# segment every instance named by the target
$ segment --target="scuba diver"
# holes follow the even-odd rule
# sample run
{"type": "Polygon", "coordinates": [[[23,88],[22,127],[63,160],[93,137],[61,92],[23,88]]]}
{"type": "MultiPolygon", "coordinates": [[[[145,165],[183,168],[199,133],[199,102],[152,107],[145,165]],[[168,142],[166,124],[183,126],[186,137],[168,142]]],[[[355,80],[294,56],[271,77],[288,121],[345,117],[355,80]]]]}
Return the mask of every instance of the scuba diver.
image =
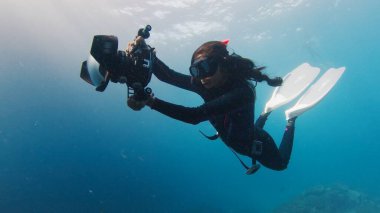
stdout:
{"type": "Polygon", "coordinates": [[[283,78],[278,77],[272,78],[262,72],[266,67],[259,67],[251,60],[234,53],[230,54],[227,48],[229,40],[206,42],[196,49],[192,56],[189,75],[182,74],[171,69],[156,57],[155,49],[145,43],[145,39],[149,38],[152,27],[146,24],[145,28],[140,28],[133,42],[129,42],[127,50],[118,50],[118,37],[111,35],[95,35],[92,44],[88,60],[82,62],[80,77],[88,83],[96,87],[96,91],[103,92],[106,88],[109,82],[126,84],[128,89],[128,106],[137,111],[146,106],[172,118],[191,124],[197,124],[204,121],[209,121],[218,132],[213,136],[208,136],[201,132],[207,139],[214,140],[220,138],[227,145],[247,170],[246,174],[254,174],[260,167],[257,161],[268,168],[279,171],[287,168],[292,152],[296,119],[299,115],[315,106],[331,89],[339,79],[345,70],[345,67],[331,68],[324,73],[322,77],[308,89],[292,108],[285,111],[287,123],[280,146],[278,147],[271,136],[263,128],[268,117],[273,110],[289,102],[298,96],[310,85],[320,72],[320,68],[313,67],[307,63],[302,64],[290,72],[283,78]],[[203,98],[204,104],[197,107],[187,107],[166,102],[154,96],[151,89],[147,87],[153,74],[162,81],[186,90],[197,93],[203,98]],[[254,124],[254,112],[256,96],[255,88],[258,82],[264,81],[275,89],[271,98],[266,104],[264,110],[254,124]],[[240,158],[238,154],[250,157],[253,165],[249,168],[240,158]]]}
{"type": "MultiPolygon", "coordinates": [[[[156,97],[152,94],[144,100],[139,100],[132,96],[128,98],[127,103],[130,108],[136,111],[141,110],[144,106],[148,106],[152,109],[172,118],[194,125],[204,121],[209,121],[218,132],[213,136],[207,136],[201,132],[206,137],[211,140],[219,138],[230,148],[247,170],[246,174],[252,174],[260,168],[260,164],[270,169],[280,171],[287,168],[292,152],[295,128],[295,122],[298,115],[316,103],[312,103],[309,107],[287,115],[287,122],[279,148],[271,136],[263,128],[270,113],[275,107],[268,107],[254,123],[254,114],[256,95],[255,89],[257,82],[265,82],[270,86],[278,88],[285,83],[282,77],[271,78],[262,72],[266,67],[259,67],[251,60],[234,53],[230,54],[227,48],[228,40],[223,41],[210,41],[203,44],[193,53],[189,70],[191,75],[186,75],[172,70],[160,60],[156,58],[153,65],[153,74],[161,81],[198,94],[203,98],[204,104],[197,107],[187,107],[170,103],[156,97]],[[238,154],[252,158],[252,167],[246,166],[243,161],[239,158],[238,154]]],[[[298,89],[298,94],[288,98],[287,103],[307,87],[319,72],[319,69],[302,85],[306,86],[298,89]]],[[[130,43],[127,51],[140,43],[144,42],[143,37],[137,37],[134,42],[130,43]]],[[[317,103],[325,94],[315,98],[317,103]]],[[[277,103],[277,107],[285,103],[277,103]]]]}

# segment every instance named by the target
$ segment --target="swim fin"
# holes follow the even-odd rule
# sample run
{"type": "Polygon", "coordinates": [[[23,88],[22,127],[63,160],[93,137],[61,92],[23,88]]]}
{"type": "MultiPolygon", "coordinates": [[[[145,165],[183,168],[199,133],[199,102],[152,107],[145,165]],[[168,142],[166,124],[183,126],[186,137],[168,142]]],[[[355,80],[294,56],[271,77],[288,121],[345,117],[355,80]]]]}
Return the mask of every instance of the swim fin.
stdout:
{"type": "Polygon", "coordinates": [[[281,86],[276,88],[273,93],[271,99],[267,102],[265,106],[264,113],[268,113],[281,106],[289,102],[295,98],[303,92],[312,82],[316,78],[320,71],[320,68],[314,67],[307,63],[303,63],[289,73],[283,78],[283,82],[281,86]]]}
{"type": "Polygon", "coordinates": [[[294,106],[289,109],[285,111],[286,119],[288,120],[292,118],[300,115],[304,112],[315,106],[322,98],[326,96],[328,92],[332,89],[337,82],[345,71],[345,67],[341,67],[339,68],[331,68],[324,73],[324,75],[306,91],[304,95],[300,98],[294,106]]]}

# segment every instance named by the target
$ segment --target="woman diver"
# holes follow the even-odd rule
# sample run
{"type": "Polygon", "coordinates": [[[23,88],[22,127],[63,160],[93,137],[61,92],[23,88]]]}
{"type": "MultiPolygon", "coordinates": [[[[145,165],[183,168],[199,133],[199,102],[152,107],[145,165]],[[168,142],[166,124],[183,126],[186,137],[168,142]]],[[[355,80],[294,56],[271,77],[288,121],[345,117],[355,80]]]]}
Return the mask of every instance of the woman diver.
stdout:
{"type": "MultiPolygon", "coordinates": [[[[266,81],[268,85],[275,87],[282,85],[282,77],[270,78],[262,72],[265,67],[258,67],[250,60],[234,53],[230,55],[227,49],[228,41],[211,41],[203,44],[193,53],[189,70],[191,75],[185,75],[174,71],[157,58],[154,64],[153,73],[158,79],[169,84],[197,93],[204,99],[205,103],[197,107],[186,107],[169,103],[151,95],[147,100],[139,101],[132,96],[127,101],[128,106],[134,110],[141,110],[145,105],[163,114],[186,123],[195,124],[208,120],[218,132],[215,136],[205,136],[212,140],[220,137],[225,144],[235,152],[252,158],[253,166],[249,168],[240,160],[247,170],[247,174],[251,174],[258,170],[259,166],[256,161],[268,168],[279,171],[286,169],[291,155],[294,135],[296,117],[288,120],[281,143],[278,148],[273,139],[263,128],[269,113],[261,114],[254,124],[254,109],[256,96],[255,86],[251,81],[259,82],[266,81]]],[[[138,42],[144,42],[142,38],[136,38],[134,45],[138,42]]]]}

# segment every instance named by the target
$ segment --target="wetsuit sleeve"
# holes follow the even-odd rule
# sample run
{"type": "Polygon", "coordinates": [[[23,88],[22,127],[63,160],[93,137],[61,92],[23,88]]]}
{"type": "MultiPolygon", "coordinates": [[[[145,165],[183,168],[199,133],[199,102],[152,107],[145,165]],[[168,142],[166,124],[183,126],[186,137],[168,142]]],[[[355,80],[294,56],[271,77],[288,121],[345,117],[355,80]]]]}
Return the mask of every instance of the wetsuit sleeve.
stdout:
{"type": "Polygon", "coordinates": [[[153,109],[172,118],[188,123],[193,124],[197,124],[203,121],[209,120],[212,116],[221,115],[225,114],[231,111],[254,101],[254,94],[252,90],[243,88],[238,88],[215,99],[211,101],[207,102],[202,105],[198,107],[187,107],[166,102],[157,98],[156,97],[151,106],[152,110],[153,109]]]}
{"type": "Polygon", "coordinates": [[[160,60],[160,59],[156,58],[153,69],[153,74],[160,80],[167,83],[190,91],[197,92],[197,88],[191,83],[191,77],[190,75],[186,75],[175,71],[171,69],[160,60]]]}

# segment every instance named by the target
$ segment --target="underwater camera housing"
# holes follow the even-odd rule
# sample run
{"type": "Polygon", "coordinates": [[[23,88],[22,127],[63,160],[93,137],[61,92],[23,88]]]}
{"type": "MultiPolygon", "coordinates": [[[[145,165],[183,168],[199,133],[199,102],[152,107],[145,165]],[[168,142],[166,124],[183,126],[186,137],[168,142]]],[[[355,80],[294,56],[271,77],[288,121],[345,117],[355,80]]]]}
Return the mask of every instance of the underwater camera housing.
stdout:
{"type": "MultiPolygon", "coordinates": [[[[135,94],[137,99],[144,100],[151,92],[151,88],[146,88],[151,79],[154,60],[155,60],[154,48],[144,43],[136,46],[129,52],[118,50],[118,37],[111,35],[96,35],[93,39],[89,58],[82,63],[80,77],[91,85],[95,86],[97,91],[103,92],[110,81],[117,83],[127,84],[128,88],[128,97],[135,94]]],[[[150,34],[151,26],[147,25],[145,28],[141,28],[138,32],[138,36],[141,36],[145,39],[149,38],[150,34]]]]}

